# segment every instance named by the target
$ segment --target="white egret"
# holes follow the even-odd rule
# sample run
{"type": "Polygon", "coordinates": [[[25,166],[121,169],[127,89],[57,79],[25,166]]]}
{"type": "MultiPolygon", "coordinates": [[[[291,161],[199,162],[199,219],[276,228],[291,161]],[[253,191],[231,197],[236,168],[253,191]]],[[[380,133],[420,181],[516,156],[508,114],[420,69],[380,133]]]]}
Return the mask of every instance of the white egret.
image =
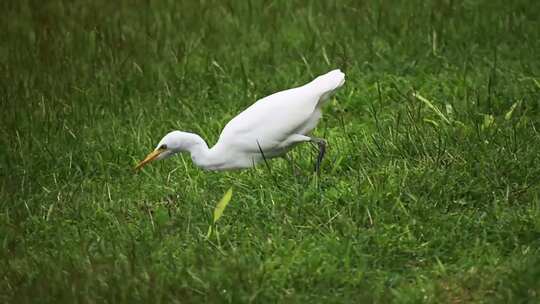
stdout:
{"type": "Polygon", "coordinates": [[[202,168],[208,170],[226,170],[248,168],[263,160],[283,155],[297,144],[304,142],[312,142],[318,144],[319,152],[315,169],[319,172],[319,167],[325,152],[326,140],[309,136],[310,132],[315,128],[322,115],[321,108],[335,91],[345,83],[345,75],[340,70],[336,69],[318,77],[312,81],[302,86],[278,92],[259,100],[235,117],[224,127],[216,144],[210,149],[207,144],[199,135],[193,133],[178,131],[172,131],[163,137],[155,149],[142,161],[134,168],[138,169],[154,160],[164,159],[180,152],[190,152],[193,163],[202,168]]]}

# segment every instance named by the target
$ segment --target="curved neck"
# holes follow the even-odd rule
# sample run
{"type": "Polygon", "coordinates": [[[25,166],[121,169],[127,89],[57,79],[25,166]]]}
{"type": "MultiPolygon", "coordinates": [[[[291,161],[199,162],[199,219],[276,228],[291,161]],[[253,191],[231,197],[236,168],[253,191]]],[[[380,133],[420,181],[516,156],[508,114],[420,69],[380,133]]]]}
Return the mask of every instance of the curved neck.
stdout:
{"type": "Polygon", "coordinates": [[[182,150],[190,153],[193,162],[198,166],[204,169],[211,169],[217,166],[220,162],[216,154],[212,153],[207,144],[199,135],[192,133],[186,133],[184,140],[185,144],[182,150]]]}

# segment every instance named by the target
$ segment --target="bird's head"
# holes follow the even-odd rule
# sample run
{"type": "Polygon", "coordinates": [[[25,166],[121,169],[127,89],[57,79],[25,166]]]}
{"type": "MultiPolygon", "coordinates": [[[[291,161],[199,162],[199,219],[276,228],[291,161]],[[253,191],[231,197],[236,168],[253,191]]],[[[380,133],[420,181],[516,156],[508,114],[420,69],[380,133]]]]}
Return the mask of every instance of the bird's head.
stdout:
{"type": "Polygon", "coordinates": [[[148,154],[134,169],[139,169],[145,165],[155,160],[159,160],[167,158],[179,152],[184,151],[185,142],[184,137],[185,139],[184,132],[178,131],[172,131],[164,136],[160,141],[156,147],[155,150],[148,154]]]}

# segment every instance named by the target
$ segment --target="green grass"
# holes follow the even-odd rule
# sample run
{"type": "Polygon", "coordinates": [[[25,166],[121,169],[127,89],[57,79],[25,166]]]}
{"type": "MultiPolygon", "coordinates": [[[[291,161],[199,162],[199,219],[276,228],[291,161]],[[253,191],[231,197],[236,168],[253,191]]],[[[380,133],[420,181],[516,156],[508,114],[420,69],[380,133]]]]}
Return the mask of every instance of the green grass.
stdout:
{"type": "Polygon", "coordinates": [[[540,301],[540,7],[539,1],[216,1],[58,1],[7,0],[0,4],[0,302],[167,303],[311,302],[446,303],[485,302],[531,303],[540,301]],[[347,73],[347,82],[327,109],[315,135],[328,139],[329,147],[319,180],[312,172],[315,151],[306,144],[291,152],[302,173],[295,176],[286,160],[272,160],[270,173],[264,165],[238,172],[203,172],[192,165],[188,154],[154,164],[135,175],[132,169],[167,131],[177,129],[198,132],[213,145],[225,123],[255,100],[270,93],[300,84],[337,66],[347,73]],[[210,239],[206,238],[216,204],[231,186],[235,192],[210,239]]]}

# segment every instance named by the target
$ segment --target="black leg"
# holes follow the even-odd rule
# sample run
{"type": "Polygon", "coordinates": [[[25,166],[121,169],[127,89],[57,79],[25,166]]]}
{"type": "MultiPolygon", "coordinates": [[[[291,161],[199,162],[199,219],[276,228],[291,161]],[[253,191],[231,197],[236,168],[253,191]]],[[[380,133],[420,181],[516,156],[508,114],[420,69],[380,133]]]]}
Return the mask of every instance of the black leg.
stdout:
{"type": "Polygon", "coordinates": [[[315,170],[319,176],[320,174],[320,166],[324,157],[326,150],[326,142],[324,139],[316,138],[311,138],[312,142],[317,143],[319,150],[319,151],[316,164],[315,166],[315,170]]]}

